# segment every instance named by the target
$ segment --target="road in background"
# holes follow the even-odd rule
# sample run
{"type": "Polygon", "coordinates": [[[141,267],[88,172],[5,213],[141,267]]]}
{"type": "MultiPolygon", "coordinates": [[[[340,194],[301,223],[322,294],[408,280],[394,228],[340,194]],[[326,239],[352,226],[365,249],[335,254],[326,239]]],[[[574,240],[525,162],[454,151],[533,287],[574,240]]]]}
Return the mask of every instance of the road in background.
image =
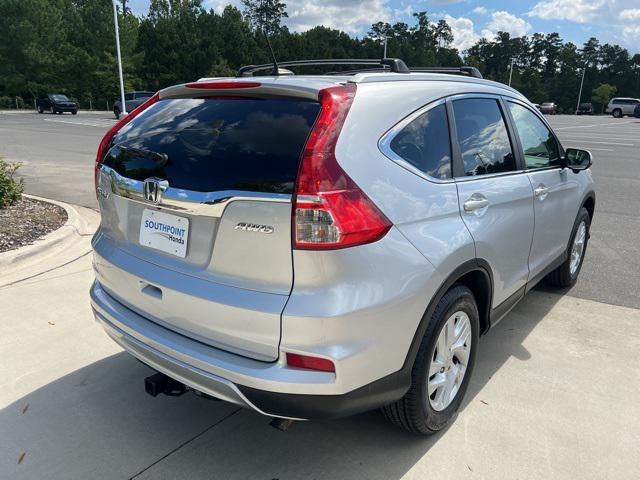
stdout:
{"type": "Polygon", "coordinates": [[[596,209],[591,230],[591,238],[579,281],[571,291],[571,295],[612,304],[640,308],[640,243],[637,238],[640,231],[640,119],[626,117],[621,119],[597,116],[589,117],[579,116],[548,116],[549,120],[565,148],[570,147],[589,149],[594,157],[592,172],[596,185],[596,209]]]}
{"type": "MultiPolygon", "coordinates": [[[[595,159],[592,170],[597,190],[596,212],[592,229],[592,237],[579,282],[571,291],[571,295],[617,305],[640,308],[640,243],[637,238],[640,231],[640,119],[629,118],[617,119],[599,116],[558,116],[548,117],[564,145],[591,150],[595,159]]],[[[94,113],[80,112],[77,116],[28,113],[0,113],[0,156],[24,162],[21,172],[25,179],[27,192],[37,195],[93,208],[97,207],[93,183],[93,170],[95,155],[100,139],[115,120],[110,112],[94,113]]]]}
{"type": "Polygon", "coordinates": [[[96,113],[80,112],[76,115],[68,115],[38,114],[34,112],[9,113],[1,112],[0,117],[0,155],[8,159],[23,162],[20,174],[24,177],[27,193],[96,209],[97,203],[94,190],[93,169],[97,149],[102,136],[116,122],[111,112],[100,112],[96,113]]]}

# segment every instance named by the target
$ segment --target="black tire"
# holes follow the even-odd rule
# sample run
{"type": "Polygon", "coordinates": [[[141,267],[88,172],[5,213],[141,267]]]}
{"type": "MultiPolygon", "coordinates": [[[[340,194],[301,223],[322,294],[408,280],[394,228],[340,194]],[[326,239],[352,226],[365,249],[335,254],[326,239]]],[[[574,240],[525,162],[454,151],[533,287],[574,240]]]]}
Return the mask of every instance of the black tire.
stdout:
{"type": "Polygon", "coordinates": [[[577,281],[585,256],[588,244],[590,228],[590,217],[586,208],[582,207],[579,212],[574,224],[567,248],[567,259],[558,267],[547,276],[547,283],[555,287],[562,288],[572,287],[577,281]],[[584,243],[579,262],[577,268],[573,274],[571,271],[571,253],[573,244],[580,225],[584,220],[586,229],[584,243]]]}
{"type": "Polygon", "coordinates": [[[622,118],[623,116],[622,111],[619,109],[614,109],[612,112],[612,116],[615,118],[622,118]]]}
{"type": "Polygon", "coordinates": [[[387,419],[401,428],[415,434],[428,435],[436,433],[444,428],[454,416],[460,406],[468,385],[475,364],[479,333],[479,317],[476,302],[472,293],[467,287],[460,285],[454,285],[439,301],[430,320],[412,369],[411,386],[403,398],[394,403],[382,408],[382,413],[387,419]],[[471,328],[471,349],[467,366],[463,379],[455,396],[449,405],[441,411],[437,411],[433,408],[429,399],[427,387],[429,379],[429,370],[435,350],[437,340],[441,330],[451,315],[461,310],[469,317],[471,328]]]}
{"type": "Polygon", "coordinates": [[[118,120],[120,119],[120,115],[121,113],[119,108],[115,107],[114,108],[113,112],[114,114],[116,119],[118,120]]]}
{"type": "Polygon", "coordinates": [[[73,115],[77,115],[78,111],[77,113],[77,110],[75,110],[71,112],[72,114],[73,115]]]}

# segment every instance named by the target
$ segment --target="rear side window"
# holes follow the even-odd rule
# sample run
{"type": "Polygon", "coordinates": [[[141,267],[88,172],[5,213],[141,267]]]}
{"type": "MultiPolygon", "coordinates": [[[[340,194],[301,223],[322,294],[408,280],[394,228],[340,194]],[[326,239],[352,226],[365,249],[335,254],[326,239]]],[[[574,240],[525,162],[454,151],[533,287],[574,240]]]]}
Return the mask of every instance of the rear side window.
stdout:
{"type": "Polygon", "coordinates": [[[463,99],[454,101],[453,106],[457,135],[464,167],[465,175],[470,176],[507,172],[516,170],[515,160],[507,131],[506,125],[497,100],[481,98],[483,99],[463,99]]]}
{"type": "Polygon", "coordinates": [[[179,99],[161,100],[143,112],[118,133],[104,163],[126,177],[141,181],[152,176],[166,179],[171,187],[203,192],[233,190],[280,193],[292,193],[302,149],[319,111],[319,104],[315,102],[285,99],[258,99],[231,97],[218,97],[203,99],[179,99]]]}
{"type": "Polygon", "coordinates": [[[445,104],[435,107],[422,114],[407,125],[394,137],[390,144],[391,150],[407,162],[428,176],[439,179],[451,178],[451,151],[449,131],[445,104]]]}

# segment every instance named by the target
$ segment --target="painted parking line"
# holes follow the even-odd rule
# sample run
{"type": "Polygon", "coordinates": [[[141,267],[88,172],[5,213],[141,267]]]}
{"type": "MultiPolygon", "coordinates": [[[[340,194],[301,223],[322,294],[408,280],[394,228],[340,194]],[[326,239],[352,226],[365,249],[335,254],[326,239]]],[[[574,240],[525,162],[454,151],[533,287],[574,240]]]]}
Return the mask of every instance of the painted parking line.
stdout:
{"type": "Polygon", "coordinates": [[[616,150],[612,149],[600,148],[595,147],[591,147],[587,149],[591,151],[600,151],[609,152],[613,152],[616,150]]]}
{"type": "Polygon", "coordinates": [[[584,128],[603,127],[618,126],[633,123],[637,123],[637,120],[630,120],[632,121],[620,122],[598,123],[599,124],[584,125],[568,126],[556,128],[554,130],[574,129],[579,128],[584,128]]]}
{"type": "Polygon", "coordinates": [[[47,119],[42,119],[45,121],[57,123],[63,123],[67,124],[87,126],[100,127],[107,127],[112,126],[116,122],[115,120],[95,121],[85,121],[77,120],[79,121],[69,120],[47,119]]]}
{"type": "Polygon", "coordinates": [[[604,134],[577,133],[567,132],[560,135],[566,137],[568,136],[578,138],[585,138],[606,139],[615,140],[635,140],[639,138],[639,135],[632,135],[610,134],[612,135],[604,134]]]}
{"type": "Polygon", "coordinates": [[[627,146],[635,146],[635,144],[631,143],[620,143],[612,142],[590,141],[583,138],[577,139],[569,137],[567,139],[577,142],[588,144],[599,144],[606,145],[627,146]]]}

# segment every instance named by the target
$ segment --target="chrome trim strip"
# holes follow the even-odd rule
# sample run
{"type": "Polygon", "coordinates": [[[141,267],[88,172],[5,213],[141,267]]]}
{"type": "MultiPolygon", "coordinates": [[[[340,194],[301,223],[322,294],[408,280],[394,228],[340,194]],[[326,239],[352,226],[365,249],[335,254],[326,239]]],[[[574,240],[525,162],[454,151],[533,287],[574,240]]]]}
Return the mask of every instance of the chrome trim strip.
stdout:
{"type": "Polygon", "coordinates": [[[101,165],[98,188],[100,192],[107,192],[146,205],[176,212],[196,215],[200,216],[221,217],[227,205],[232,202],[241,200],[291,203],[291,195],[274,193],[229,190],[212,192],[201,192],[169,187],[163,192],[161,202],[156,204],[146,201],[144,195],[144,182],[128,178],[121,175],[109,166],[101,165]]]}

